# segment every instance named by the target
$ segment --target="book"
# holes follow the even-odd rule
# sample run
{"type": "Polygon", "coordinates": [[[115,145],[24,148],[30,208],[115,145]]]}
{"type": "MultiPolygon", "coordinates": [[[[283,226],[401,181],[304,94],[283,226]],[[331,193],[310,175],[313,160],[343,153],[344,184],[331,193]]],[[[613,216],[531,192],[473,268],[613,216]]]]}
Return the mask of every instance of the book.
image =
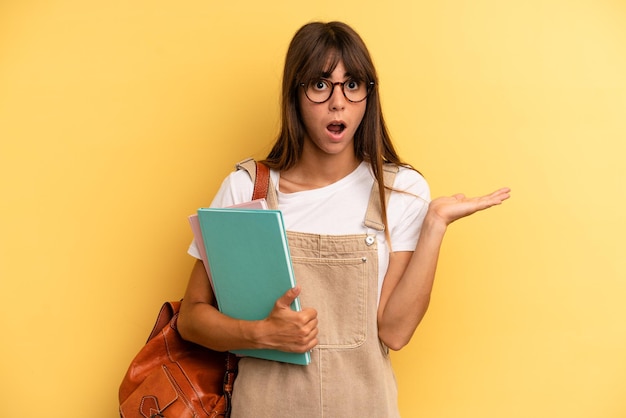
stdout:
{"type": "MultiPolygon", "coordinates": [[[[233,208],[199,208],[198,219],[213,287],[219,310],[230,317],[252,321],[265,319],[272,310],[277,299],[296,284],[282,214],[279,210],[233,208]]],[[[248,349],[244,350],[232,350],[234,354],[303,365],[310,364],[310,353],[291,353],[268,349],[248,349]]],[[[295,311],[302,310],[298,298],[290,306],[295,311]]]]}
{"type": "MultiPolygon", "coordinates": [[[[195,242],[208,275],[212,287],[213,284],[207,258],[197,213],[189,216],[188,218],[195,242]]],[[[231,206],[231,208],[252,209],[269,209],[265,198],[261,198],[235,205],[231,206]]]]}

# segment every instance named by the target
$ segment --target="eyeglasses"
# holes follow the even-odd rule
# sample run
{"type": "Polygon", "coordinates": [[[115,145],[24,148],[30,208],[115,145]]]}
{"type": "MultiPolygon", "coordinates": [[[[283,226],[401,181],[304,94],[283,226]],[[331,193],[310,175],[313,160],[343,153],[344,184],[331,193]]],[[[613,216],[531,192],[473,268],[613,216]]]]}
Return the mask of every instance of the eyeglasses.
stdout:
{"type": "Polygon", "coordinates": [[[343,82],[332,82],[326,79],[319,79],[304,83],[300,83],[304,90],[306,96],[311,102],[319,104],[326,102],[331,98],[335,90],[335,86],[339,85],[345,98],[350,102],[355,103],[361,102],[367,98],[374,85],[374,82],[363,82],[353,79],[349,79],[343,82]]]}

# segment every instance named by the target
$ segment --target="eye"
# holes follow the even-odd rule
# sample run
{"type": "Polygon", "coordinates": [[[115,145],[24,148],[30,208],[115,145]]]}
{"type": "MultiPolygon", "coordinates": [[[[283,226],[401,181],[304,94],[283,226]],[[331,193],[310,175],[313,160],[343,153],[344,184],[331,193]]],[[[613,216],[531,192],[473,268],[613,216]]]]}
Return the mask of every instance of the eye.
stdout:
{"type": "Polygon", "coordinates": [[[323,91],[329,88],[329,84],[326,80],[320,79],[318,80],[312,81],[309,88],[310,88],[316,91],[323,91]]]}
{"type": "Polygon", "coordinates": [[[350,79],[346,81],[344,85],[347,90],[353,91],[358,90],[360,87],[360,85],[358,81],[353,79],[350,79]]]}

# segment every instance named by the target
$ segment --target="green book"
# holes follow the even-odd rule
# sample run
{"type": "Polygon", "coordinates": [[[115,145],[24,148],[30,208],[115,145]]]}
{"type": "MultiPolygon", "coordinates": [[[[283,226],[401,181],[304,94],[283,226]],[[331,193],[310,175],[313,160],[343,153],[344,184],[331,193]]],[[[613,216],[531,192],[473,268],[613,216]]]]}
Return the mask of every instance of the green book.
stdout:
{"type": "MultiPolygon", "coordinates": [[[[279,210],[266,210],[223,208],[202,208],[197,211],[213,287],[219,310],[230,317],[246,320],[260,320],[266,318],[272,310],[277,299],[296,284],[282,214],[279,210]]],[[[268,349],[251,349],[247,350],[233,350],[234,354],[303,365],[310,364],[310,353],[291,353],[268,349]]],[[[291,308],[295,311],[302,310],[298,298],[292,304],[291,308]]]]}

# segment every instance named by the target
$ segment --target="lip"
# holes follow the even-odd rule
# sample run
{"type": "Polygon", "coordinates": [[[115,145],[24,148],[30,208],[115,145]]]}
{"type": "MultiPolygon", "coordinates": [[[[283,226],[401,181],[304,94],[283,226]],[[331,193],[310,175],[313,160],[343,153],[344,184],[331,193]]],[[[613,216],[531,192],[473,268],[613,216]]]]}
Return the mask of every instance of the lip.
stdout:
{"type": "Polygon", "coordinates": [[[333,120],[326,126],[335,125],[346,125],[346,122],[342,120],[336,119],[334,120],[333,120]]]}
{"type": "Polygon", "coordinates": [[[345,121],[341,120],[333,120],[326,126],[326,130],[327,132],[331,137],[332,138],[336,140],[340,140],[343,136],[347,128],[345,121]],[[342,126],[342,129],[340,131],[336,131],[329,129],[332,126],[342,126]]]}

